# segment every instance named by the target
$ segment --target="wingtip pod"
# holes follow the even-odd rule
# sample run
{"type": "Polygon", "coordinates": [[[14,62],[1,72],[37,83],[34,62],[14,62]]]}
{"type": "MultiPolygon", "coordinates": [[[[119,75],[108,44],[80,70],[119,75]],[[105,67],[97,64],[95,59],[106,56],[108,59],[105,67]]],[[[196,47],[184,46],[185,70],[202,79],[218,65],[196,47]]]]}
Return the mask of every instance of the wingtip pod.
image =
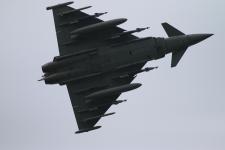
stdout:
{"type": "Polygon", "coordinates": [[[97,126],[89,128],[85,129],[82,129],[78,131],[75,132],[75,134],[78,134],[91,131],[94,130],[101,128],[101,126],[97,126]]]}
{"type": "Polygon", "coordinates": [[[69,1],[69,2],[62,3],[55,5],[46,7],[46,10],[52,10],[50,9],[60,8],[61,7],[70,5],[74,3],[73,1],[69,1]]]}

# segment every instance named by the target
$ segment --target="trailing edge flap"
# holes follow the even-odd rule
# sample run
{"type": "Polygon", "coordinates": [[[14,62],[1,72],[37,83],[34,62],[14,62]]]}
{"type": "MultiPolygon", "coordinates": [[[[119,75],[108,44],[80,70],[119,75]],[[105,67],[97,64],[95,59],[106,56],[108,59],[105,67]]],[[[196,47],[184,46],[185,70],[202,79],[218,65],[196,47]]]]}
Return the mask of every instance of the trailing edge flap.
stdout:
{"type": "Polygon", "coordinates": [[[162,23],[162,25],[168,36],[169,37],[177,36],[182,35],[186,35],[180,31],[169,24],[167,23],[162,23]]]}
{"type": "Polygon", "coordinates": [[[172,53],[171,67],[176,67],[182,57],[186,51],[186,49],[185,49],[175,52],[172,53]]]}

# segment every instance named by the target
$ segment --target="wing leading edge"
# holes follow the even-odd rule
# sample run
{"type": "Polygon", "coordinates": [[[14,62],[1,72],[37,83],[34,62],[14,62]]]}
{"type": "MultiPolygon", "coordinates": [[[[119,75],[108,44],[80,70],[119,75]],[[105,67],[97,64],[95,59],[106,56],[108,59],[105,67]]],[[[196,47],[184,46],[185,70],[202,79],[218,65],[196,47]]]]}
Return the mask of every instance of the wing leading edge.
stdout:
{"type": "MultiPolygon", "coordinates": [[[[97,18],[98,17],[102,15],[106,14],[106,12],[102,13],[96,13],[92,15],[88,15],[80,10],[86,9],[91,7],[85,7],[77,9],[67,6],[68,4],[72,4],[72,2],[67,2],[69,3],[60,4],[53,6],[47,7],[48,10],[52,8],[54,19],[56,32],[57,36],[59,51],[60,55],[64,55],[72,53],[75,51],[78,51],[83,49],[87,49],[95,47],[103,47],[112,44],[112,41],[108,40],[105,40],[105,38],[110,36],[117,35],[124,32],[125,30],[115,26],[127,20],[125,19],[119,19],[111,20],[108,24],[106,23],[110,21],[105,22],[97,18]],[[106,27],[104,31],[100,31],[96,32],[93,34],[89,34],[85,37],[85,34],[82,35],[86,38],[83,41],[82,38],[80,36],[81,40],[76,39],[76,34],[74,33],[85,31],[84,29],[88,27],[89,30],[94,29],[89,27],[93,26],[97,27],[102,23],[105,25],[100,25],[106,27]],[[94,38],[87,38],[91,36],[94,36],[94,38]]],[[[122,40],[127,41],[137,39],[139,38],[131,34],[126,36],[127,37],[122,40]]]]}

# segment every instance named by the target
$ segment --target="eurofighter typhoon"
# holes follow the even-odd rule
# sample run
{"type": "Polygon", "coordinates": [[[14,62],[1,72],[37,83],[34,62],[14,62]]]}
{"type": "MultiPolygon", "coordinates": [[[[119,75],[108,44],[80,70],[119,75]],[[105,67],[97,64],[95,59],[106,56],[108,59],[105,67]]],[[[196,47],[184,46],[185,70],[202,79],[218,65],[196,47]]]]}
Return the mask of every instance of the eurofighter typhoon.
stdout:
{"type": "Polygon", "coordinates": [[[112,105],[117,105],[127,100],[117,100],[121,93],[140,88],[141,83],[131,83],[139,73],[150,71],[158,67],[151,67],[143,68],[148,61],[155,60],[163,58],[167,54],[172,53],[171,67],[176,67],[187,48],[204,40],[213,35],[211,34],[194,34],[186,35],[177,29],[167,23],[161,23],[169,38],[152,37],[140,38],[132,34],[143,31],[149,28],[138,28],[134,30],[127,31],[117,26],[127,21],[127,19],[122,18],[105,21],[99,19],[100,16],[106,14],[106,12],[89,15],[81,11],[92,7],[90,6],[77,9],[67,6],[73,3],[73,1],[48,7],[47,10],[53,10],[54,19],[59,50],[59,56],[55,56],[52,61],[42,66],[42,70],[44,74],[42,79],[47,84],[52,84],[67,85],[68,91],[79,130],[75,133],[82,133],[101,128],[95,124],[103,117],[109,116],[115,113],[105,113],[112,105]]]}

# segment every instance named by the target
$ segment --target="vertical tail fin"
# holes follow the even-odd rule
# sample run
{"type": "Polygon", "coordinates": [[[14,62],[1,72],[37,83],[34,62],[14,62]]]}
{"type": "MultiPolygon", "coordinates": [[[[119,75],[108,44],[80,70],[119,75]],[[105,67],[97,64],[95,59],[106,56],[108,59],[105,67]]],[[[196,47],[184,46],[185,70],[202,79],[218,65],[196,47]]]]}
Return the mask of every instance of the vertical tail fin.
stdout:
{"type": "MultiPolygon", "coordinates": [[[[166,23],[162,23],[162,25],[168,36],[168,37],[172,37],[176,36],[185,35],[185,34],[172,26],[170,24],[166,23]]],[[[179,62],[186,51],[186,49],[184,49],[177,51],[173,51],[172,54],[171,67],[176,67],[179,62]]]]}
{"type": "Polygon", "coordinates": [[[181,35],[185,35],[185,34],[172,26],[170,24],[166,23],[162,23],[162,25],[168,36],[169,37],[177,36],[181,35]]]}

